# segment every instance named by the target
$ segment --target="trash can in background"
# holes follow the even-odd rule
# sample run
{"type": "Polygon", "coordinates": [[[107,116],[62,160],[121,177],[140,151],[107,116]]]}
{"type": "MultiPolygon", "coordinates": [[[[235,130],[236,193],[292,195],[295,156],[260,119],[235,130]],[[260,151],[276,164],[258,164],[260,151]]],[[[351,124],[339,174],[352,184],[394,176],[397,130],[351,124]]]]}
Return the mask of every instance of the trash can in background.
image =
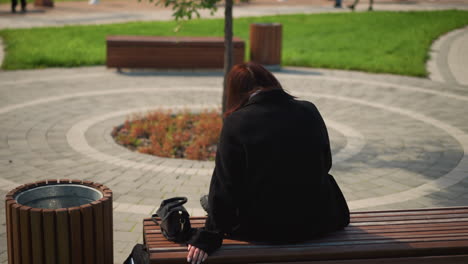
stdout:
{"type": "Polygon", "coordinates": [[[278,23],[255,23],[250,25],[250,60],[257,63],[261,64],[270,70],[279,70],[281,65],[282,34],[282,25],[278,23]]]}
{"type": "Polygon", "coordinates": [[[71,263],[113,263],[113,227],[112,204],[112,191],[104,185],[88,181],[74,180],[47,180],[34,183],[22,185],[9,192],[6,196],[6,209],[8,260],[8,264],[39,263],[58,263],[62,264],[71,263]]]}

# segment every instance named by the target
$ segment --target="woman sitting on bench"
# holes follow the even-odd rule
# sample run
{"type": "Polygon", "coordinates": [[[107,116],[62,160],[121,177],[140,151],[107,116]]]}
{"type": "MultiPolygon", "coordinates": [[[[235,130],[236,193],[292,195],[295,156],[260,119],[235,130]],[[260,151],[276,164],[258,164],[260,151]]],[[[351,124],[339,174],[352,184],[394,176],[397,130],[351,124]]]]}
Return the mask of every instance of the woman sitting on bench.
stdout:
{"type": "Polygon", "coordinates": [[[228,76],[227,110],[216,157],[216,164],[211,181],[207,202],[201,202],[207,207],[208,217],[204,228],[197,230],[189,243],[187,261],[195,264],[205,260],[207,256],[220,247],[224,238],[265,243],[295,243],[305,241],[326,233],[341,229],[349,224],[349,211],[346,201],[333,177],[328,173],[332,164],[330,145],[326,126],[317,108],[310,102],[297,100],[286,92],[276,78],[261,65],[252,63],[234,65],[228,76]]]}

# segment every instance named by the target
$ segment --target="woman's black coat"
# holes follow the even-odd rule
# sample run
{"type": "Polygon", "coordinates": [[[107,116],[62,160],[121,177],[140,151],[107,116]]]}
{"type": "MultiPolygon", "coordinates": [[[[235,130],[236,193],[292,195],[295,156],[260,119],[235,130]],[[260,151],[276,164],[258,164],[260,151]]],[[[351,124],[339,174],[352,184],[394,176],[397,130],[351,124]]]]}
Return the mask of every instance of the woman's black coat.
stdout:
{"type": "Polygon", "coordinates": [[[236,239],[280,243],[304,241],[318,235],[339,229],[349,224],[349,211],[345,200],[337,184],[329,173],[332,163],[329,139],[325,124],[317,108],[310,102],[296,100],[282,90],[272,90],[259,93],[251,98],[247,104],[226,118],[222,129],[218,151],[216,157],[216,163],[209,190],[209,209],[207,222],[204,230],[198,230],[189,243],[210,253],[219,247],[222,235],[236,239]]]}

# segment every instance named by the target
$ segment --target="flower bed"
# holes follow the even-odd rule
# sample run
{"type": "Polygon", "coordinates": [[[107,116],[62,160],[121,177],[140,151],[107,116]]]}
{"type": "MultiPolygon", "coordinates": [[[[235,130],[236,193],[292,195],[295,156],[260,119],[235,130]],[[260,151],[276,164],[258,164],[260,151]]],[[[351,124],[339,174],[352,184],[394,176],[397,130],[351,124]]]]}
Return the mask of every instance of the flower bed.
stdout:
{"type": "Polygon", "coordinates": [[[182,158],[196,160],[214,160],[216,153],[218,140],[222,125],[221,115],[216,111],[206,111],[199,113],[190,113],[187,111],[179,113],[173,113],[170,111],[152,111],[144,115],[138,114],[133,116],[125,121],[125,123],[113,129],[112,134],[116,142],[132,150],[144,153],[163,157],[178,158],[182,158]]]}

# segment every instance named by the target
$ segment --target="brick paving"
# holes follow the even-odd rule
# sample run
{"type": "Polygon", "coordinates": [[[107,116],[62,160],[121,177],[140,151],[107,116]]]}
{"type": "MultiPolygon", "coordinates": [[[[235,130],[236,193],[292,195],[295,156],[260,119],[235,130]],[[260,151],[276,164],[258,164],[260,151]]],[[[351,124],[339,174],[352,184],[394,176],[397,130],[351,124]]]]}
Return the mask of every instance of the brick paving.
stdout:
{"type": "MultiPolygon", "coordinates": [[[[112,128],[122,123],[129,114],[150,109],[164,108],[201,110],[219,108],[221,92],[222,74],[216,71],[183,71],[175,72],[155,71],[119,73],[99,66],[67,69],[32,70],[0,72],[0,196],[20,184],[50,178],[70,178],[97,181],[110,187],[114,192],[114,214],[115,262],[120,264],[135,242],[141,242],[141,220],[155,210],[162,199],[178,195],[189,196],[188,208],[193,215],[204,214],[198,203],[199,196],[207,192],[214,163],[160,158],[131,152],[115,143],[110,135],[112,128]]],[[[330,131],[334,161],[332,172],[342,188],[352,210],[394,209],[468,205],[468,138],[468,91],[463,72],[467,60],[458,60],[454,53],[466,58],[466,28],[443,36],[434,44],[432,60],[428,64],[432,79],[426,79],[380,74],[287,67],[275,73],[287,90],[300,98],[314,102],[322,113],[330,131]]],[[[0,263],[6,263],[5,219],[0,217],[0,263]]],[[[463,1],[450,2],[463,7],[463,1]]],[[[0,215],[5,215],[2,205],[0,215]]],[[[266,10],[259,4],[258,10],[266,10]]],[[[396,4],[388,1],[387,6],[396,4]]]]}

